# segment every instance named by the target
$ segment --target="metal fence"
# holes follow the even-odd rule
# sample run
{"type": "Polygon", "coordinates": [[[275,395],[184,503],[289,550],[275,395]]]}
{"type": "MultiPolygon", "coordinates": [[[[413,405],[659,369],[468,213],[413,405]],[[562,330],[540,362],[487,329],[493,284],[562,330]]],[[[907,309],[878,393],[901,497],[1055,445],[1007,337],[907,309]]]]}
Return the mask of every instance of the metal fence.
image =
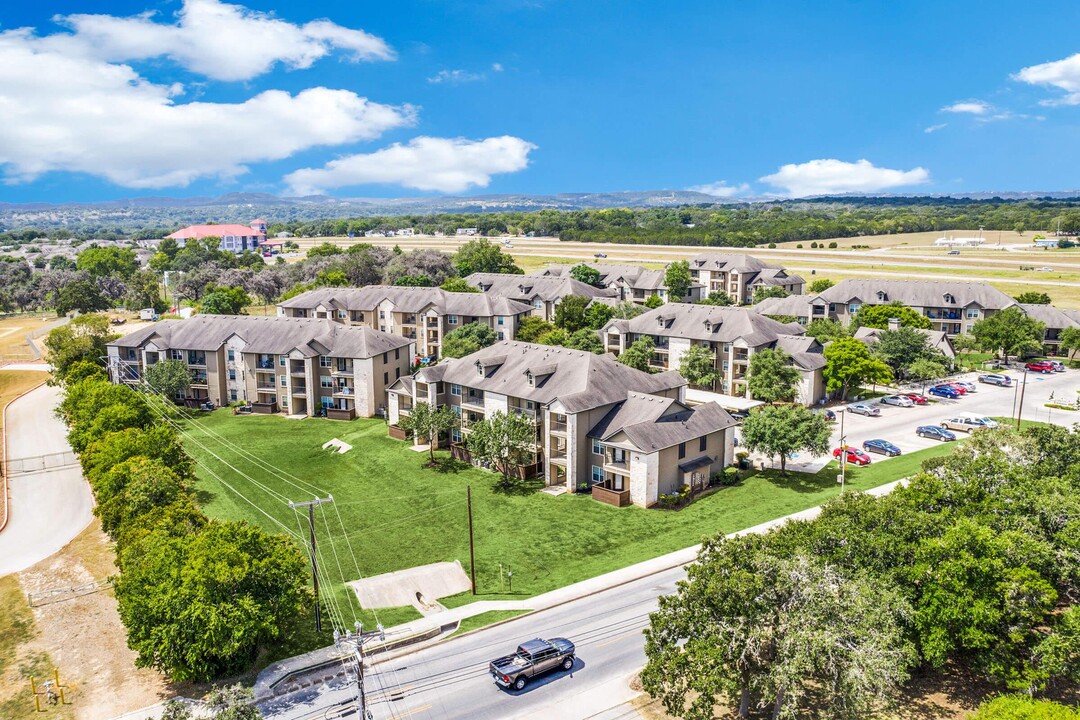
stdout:
{"type": "Polygon", "coordinates": [[[28,593],[28,603],[32,608],[68,600],[97,592],[111,585],[107,578],[78,585],[51,589],[28,593]]]}
{"type": "Polygon", "coordinates": [[[20,458],[9,459],[6,464],[7,477],[53,471],[72,467],[78,465],[78,459],[74,452],[70,451],[20,458]]]}

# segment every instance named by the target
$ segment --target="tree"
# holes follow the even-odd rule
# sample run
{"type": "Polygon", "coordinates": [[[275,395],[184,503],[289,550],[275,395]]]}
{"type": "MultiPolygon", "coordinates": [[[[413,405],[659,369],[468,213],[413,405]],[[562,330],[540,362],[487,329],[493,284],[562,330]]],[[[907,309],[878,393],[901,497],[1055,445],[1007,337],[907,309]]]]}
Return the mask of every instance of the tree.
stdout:
{"type": "Polygon", "coordinates": [[[605,303],[593,301],[588,307],[585,312],[585,321],[588,327],[594,330],[600,330],[615,316],[616,308],[611,305],[605,303]]]}
{"type": "Polygon", "coordinates": [[[794,718],[810,714],[807,705],[814,704],[823,716],[847,719],[868,717],[895,699],[916,657],[911,644],[905,639],[899,620],[910,612],[896,589],[864,577],[852,577],[802,551],[793,556],[770,546],[767,537],[750,536],[728,539],[721,537],[707,540],[674,595],[662,596],[645,632],[647,664],[640,676],[646,691],[661,700],[668,713],[687,720],[712,720],[718,702],[736,708],[739,718],[748,718],[752,710],[771,710],[773,718],[794,718]]]}
{"type": "Polygon", "coordinates": [[[598,270],[583,263],[573,266],[569,273],[572,278],[587,285],[596,286],[599,282],[601,274],[598,270]]]}
{"type": "Polygon", "coordinates": [[[752,300],[752,304],[756,304],[767,298],[783,298],[787,297],[791,294],[781,286],[759,286],[754,289],[752,300]]]}
{"type": "Polygon", "coordinates": [[[108,376],[104,368],[99,363],[83,360],[79,360],[72,363],[68,368],[65,374],[64,381],[65,384],[72,384],[89,379],[102,382],[108,382],[108,376]]]}
{"type": "Polygon", "coordinates": [[[432,279],[426,275],[401,275],[392,282],[396,286],[421,287],[430,287],[434,286],[432,279]]]}
{"type": "Polygon", "coordinates": [[[480,292],[479,288],[474,287],[461,277],[449,277],[440,286],[443,290],[451,292],[465,292],[476,293],[480,292]]]}
{"type": "Polygon", "coordinates": [[[769,456],[779,456],[781,472],[786,472],[786,460],[789,455],[798,451],[805,451],[815,455],[824,455],[828,449],[830,434],[830,427],[822,414],[814,413],[805,407],[792,405],[769,405],[750,413],[742,424],[742,443],[749,452],[759,451],[769,456]]]}
{"type": "Polygon", "coordinates": [[[722,375],[716,370],[714,353],[707,347],[699,345],[693,345],[685,351],[680,359],[679,372],[691,385],[712,390],[716,382],[722,379],[722,375]]]}
{"type": "Polygon", "coordinates": [[[88,280],[78,280],[62,287],[57,291],[53,300],[54,309],[59,317],[74,311],[82,313],[91,313],[108,309],[111,304],[103,294],[99,285],[88,280]]]}
{"type": "Polygon", "coordinates": [[[252,299],[242,287],[215,287],[207,292],[202,301],[201,310],[205,314],[234,315],[246,314],[245,308],[252,303],[252,299]]]}
{"type": "Polygon", "coordinates": [[[447,334],[443,340],[442,353],[443,357],[454,358],[463,357],[493,344],[497,339],[497,333],[484,323],[477,321],[465,325],[447,334]]]}
{"type": "Polygon", "coordinates": [[[655,346],[651,336],[644,336],[634,342],[616,358],[619,362],[632,368],[646,372],[652,372],[650,366],[655,346]]]}
{"type": "Polygon", "coordinates": [[[933,326],[928,318],[912,308],[895,301],[894,303],[882,305],[863,305],[857,312],[852,320],[853,327],[865,327],[881,329],[889,328],[889,319],[898,319],[902,327],[929,329],[933,326]]]}
{"type": "Polygon", "coordinates": [[[122,554],[122,571],[114,586],[120,614],[128,633],[128,645],[137,652],[136,666],[158,668],[176,681],[201,682],[238,673],[250,665],[260,650],[280,638],[286,625],[300,613],[311,597],[305,582],[306,562],[298,547],[284,535],[270,535],[247,523],[209,521],[197,534],[176,537],[163,530],[153,530],[129,545],[122,554]]]}
{"type": "Polygon", "coordinates": [[[1047,305],[1051,304],[1051,298],[1046,292],[1027,291],[1022,293],[1014,298],[1018,303],[1025,304],[1038,304],[1047,305]]]}
{"type": "Polygon", "coordinates": [[[658,295],[651,295],[646,299],[644,303],[644,307],[648,309],[655,309],[660,307],[665,304],[663,299],[658,295]]]}
{"type": "Polygon", "coordinates": [[[920,357],[907,366],[906,371],[907,377],[922,384],[943,378],[947,373],[946,367],[942,364],[926,357],[920,357]]]}
{"type": "Polygon", "coordinates": [[[809,323],[806,327],[806,335],[814,338],[823,345],[834,340],[841,338],[850,337],[851,333],[849,332],[848,328],[838,321],[826,318],[816,318],[809,323]]]}
{"type": "Polygon", "coordinates": [[[537,344],[555,346],[568,346],[571,340],[571,334],[561,328],[554,328],[542,335],[536,340],[537,344]]]}
{"type": "Polygon", "coordinates": [[[509,490],[512,485],[509,472],[516,466],[522,465],[537,439],[536,427],[530,418],[516,413],[509,413],[499,410],[473,426],[467,441],[469,451],[473,459],[489,464],[502,474],[502,487],[509,490]]]}
{"type": "Polygon", "coordinates": [[[525,317],[519,322],[516,335],[517,340],[531,343],[538,342],[539,338],[555,329],[554,325],[537,316],[531,315],[525,317]]]}
{"type": "Polygon", "coordinates": [[[827,290],[835,285],[834,281],[826,278],[820,278],[812,281],[807,288],[807,292],[811,294],[819,294],[827,290]]]}
{"type": "Polygon", "coordinates": [[[590,302],[589,298],[573,295],[562,297],[555,309],[554,325],[565,330],[570,334],[589,326],[586,316],[586,309],[590,302]]]}
{"type": "Polygon", "coordinates": [[[93,511],[101,518],[102,529],[114,539],[127,524],[157,507],[164,507],[186,497],[187,485],[181,478],[159,460],[139,456],[132,458],[113,467],[93,489],[97,503],[93,511]]]}
{"type": "Polygon", "coordinates": [[[152,308],[157,312],[163,312],[167,306],[161,296],[158,276],[154,273],[149,271],[141,271],[134,274],[127,282],[127,293],[124,304],[130,309],[152,308]]]}
{"type": "Polygon", "coordinates": [[[928,336],[916,329],[909,327],[902,327],[896,330],[882,330],[877,335],[877,340],[872,346],[872,354],[887,364],[896,378],[903,378],[911,364],[921,359],[929,360],[940,354],[930,347],[928,336]]]}
{"type": "Polygon", "coordinates": [[[206,698],[206,704],[214,713],[212,720],[259,720],[262,716],[254,702],[254,691],[237,683],[231,686],[215,688],[206,698]]]}
{"type": "Polygon", "coordinates": [[[189,389],[192,377],[186,363],[178,360],[161,360],[145,370],[144,377],[148,385],[157,393],[171,399],[179,397],[189,389]]]}
{"type": "Polygon", "coordinates": [[[1028,354],[1038,353],[1041,349],[1045,331],[1045,324],[1029,316],[1020,308],[1012,306],[976,322],[971,330],[979,349],[985,352],[1001,353],[1005,357],[1014,356],[1021,357],[1028,354]]]}
{"type": "Polygon", "coordinates": [[[313,247],[308,250],[306,254],[306,258],[330,257],[343,254],[343,249],[336,245],[328,242],[324,242],[321,244],[313,247]]]}
{"type": "Polygon", "coordinates": [[[460,247],[454,258],[454,264],[460,276],[465,277],[474,273],[502,273],[523,274],[522,270],[517,266],[512,257],[504,254],[499,246],[492,244],[486,237],[468,242],[460,247]]]}
{"type": "Polygon", "coordinates": [[[862,383],[884,384],[892,380],[888,366],[880,360],[873,357],[868,347],[862,342],[853,338],[840,338],[827,345],[824,350],[826,364],[823,372],[829,392],[840,391],[841,400],[846,400],[850,389],[862,383]]]}
{"type": "Polygon", "coordinates": [[[429,465],[434,466],[436,462],[434,452],[440,435],[447,432],[458,424],[458,419],[449,406],[445,405],[435,409],[427,402],[417,402],[409,413],[400,419],[398,424],[402,429],[413,432],[417,444],[421,444],[422,440],[427,439],[429,447],[429,465]]]}
{"type": "Polygon", "coordinates": [[[669,263],[666,269],[664,284],[667,289],[668,297],[672,302],[678,302],[689,294],[690,288],[693,282],[693,278],[690,271],[688,261],[683,260],[669,263]]]}
{"type": "Polygon", "coordinates": [[[1063,329],[1059,332],[1060,350],[1069,354],[1071,360],[1079,349],[1080,351],[1080,328],[1073,327],[1063,329]]]}
{"type": "Polygon", "coordinates": [[[709,293],[699,304],[718,306],[730,306],[734,305],[734,301],[726,291],[720,290],[716,290],[709,293]]]}
{"type": "Polygon", "coordinates": [[[101,360],[107,353],[106,344],[120,336],[111,332],[108,318],[103,315],[89,314],[78,316],[66,324],[50,331],[44,342],[49,352],[48,359],[53,368],[53,375],[57,381],[63,382],[68,371],[74,363],[82,361],[100,364],[101,360]]]}
{"type": "Polygon", "coordinates": [[[1066,705],[1049,700],[1035,699],[1025,695],[1000,695],[982,703],[976,712],[967,716],[968,720],[1080,720],[1080,712],[1066,705]]]}
{"type": "Polygon", "coordinates": [[[112,275],[125,279],[130,278],[138,269],[139,265],[134,250],[129,248],[111,247],[91,247],[78,254],[76,261],[77,269],[84,272],[92,278],[100,278],[112,275]]]}
{"type": "Polygon", "coordinates": [[[755,352],[750,356],[747,385],[753,398],[772,404],[778,401],[792,401],[797,397],[800,378],[799,371],[793,366],[791,356],[779,349],[766,349],[755,352]]]}
{"type": "Polygon", "coordinates": [[[953,346],[956,352],[960,353],[962,359],[968,353],[978,349],[978,343],[974,337],[969,334],[963,333],[954,336],[951,340],[953,346]]]}
{"type": "Polygon", "coordinates": [[[568,341],[564,346],[574,349],[590,352],[596,354],[604,354],[604,346],[599,335],[596,331],[589,328],[583,328],[571,334],[568,341]]]}

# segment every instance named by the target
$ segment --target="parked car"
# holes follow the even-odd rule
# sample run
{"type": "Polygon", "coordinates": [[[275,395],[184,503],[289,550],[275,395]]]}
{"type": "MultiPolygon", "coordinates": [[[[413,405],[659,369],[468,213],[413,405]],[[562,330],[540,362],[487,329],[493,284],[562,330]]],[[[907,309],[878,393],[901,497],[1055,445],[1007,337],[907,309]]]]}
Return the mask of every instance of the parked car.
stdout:
{"type": "Polygon", "coordinates": [[[536,639],[520,644],[515,653],[495,659],[489,663],[489,670],[496,684],[505,688],[512,687],[516,690],[523,690],[532,679],[560,668],[565,671],[571,670],[574,662],[575,646],[571,641],[565,638],[554,638],[550,640],[536,639]]]}
{"type": "Polygon", "coordinates": [[[948,430],[938,426],[930,425],[918,426],[916,433],[920,437],[935,439],[941,441],[952,441],[956,440],[956,435],[948,430]]]}
{"type": "Polygon", "coordinates": [[[995,428],[999,426],[998,422],[987,416],[965,411],[964,413],[959,413],[960,416],[974,419],[979,422],[984,426],[988,428],[995,428]]]}
{"type": "Polygon", "coordinates": [[[1064,364],[1060,361],[1054,360],[1047,360],[1054,368],[1054,372],[1065,372],[1066,368],[1064,364]]]}
{"type": "Polygon", "coordinates": [[[977,392],[977,385],[971,382],[967,381],[954,381],[952,384],[959,386],[964,389],[968,393],[972,393],[977,392]]]}
{"type": "Polygon", "coordinates": [[[948,385],[938,385],[930,388],[927,392],[928,394],[946,398],[955,399],[960,397],[962,393],[957,389],[948,385]]]}
{"type": "Polygon", "coordinates": [[[940,424],[941,427],[950,430],[958,430],[970,433],[976,430],[989,428],[981,419],[964,415],[960,415],[943,420],[940,424]]]}
{"type": "Polygon", "coordinates": [[[962,395],[966,394],[970,391],[966,387],[958,382],[950,381],[942,384],[953,388],[958,391],[962,395]]]}
{"type": "Polygon", "coordinates": [[[892,395],[881,398],[880,403],[882,404],[893,405],[901,407],[910,407],[914,406],[915,402],[905,395],[892,395]]]}
{"type": "Polygon", "coordinates": [[[902,454],[900,448],[888,441],[881,439],[873,439],[863,442],[862,447],[867,452],[873,452],[892,457],[902,454]]]}
{"type": "Polygon", "coordinates": [[[1003,387],[1010,387],[1012,383],[1012,379],[1006,375],[993,373],[978,376],[978,381],[982,383],[995,385],[1003,387]]]}
{"type": "Polygon", "coordinates": [[[857,403],[848,406],[846,411],[856,414],[867,416],[880,416],[880,410],[877,406],[866,403],[857,403]]]}
{"type": "Polygon", "coordinates": [[[1028,362],[1025,367],[1028,371],[1044,373],[1051,373],[1055,372],[1055,368],[1051,362],[1046,360],[1039,361],[1028,362]]]}
{"type": "MultiPolygon", "coordinates": [[[[864,452],[849,445],[846,449],[846,462],[857,465],[864,466],[871,463],[871,458],[864,452]]],[[[833,453],[833,457],[839,459],[844,453],[844,449],[839,447],[834,449],[833,453]]]]}
{"type": "Polygon", "coordinates": [[[905,393],[904,396],[910,399],[916,405],[926,405],[929,403],[929,399],[924,395],[916,393],[905,393]]]}
{"type": "Polygon", "coordinates": [[[594,253],[594,257],[600,259],[607,258],[606,254],[602,252],[594,253]]]}

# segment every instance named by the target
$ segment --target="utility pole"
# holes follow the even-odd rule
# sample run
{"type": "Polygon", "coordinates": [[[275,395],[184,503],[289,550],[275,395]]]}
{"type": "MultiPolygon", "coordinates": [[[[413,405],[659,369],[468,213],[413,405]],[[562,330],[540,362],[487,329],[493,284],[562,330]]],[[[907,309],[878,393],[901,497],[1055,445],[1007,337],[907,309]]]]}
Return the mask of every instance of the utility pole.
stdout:
{"type": "Polygon", "coordinates": [[[470,566],[472,589],[472,595],[477,595],[476,582],[474,544],[473,519],[471,499],[471,483],[467,488],[468,525],[469,529],[470,561],[470,566]]]}
{"type": "Polygon", "coordinates": [[[1023,386],[1020,391],[1019,408],[1017,414],[1017,430],[1020,430],[1021,425],[1022,411],[1025,391],[1026,389],[1026,379],[1028,372],[1027,368],[1025,366],[1023,378],[1023,386]]]}
{"type": "Polygon", "coordinates": [[[846,436],[844,432],[844,422],[846,410],[839,410],[841,426],[840,447],[841,452],[840,455],[841,473],[840,471],[839,481],[841,485],[841,495],[845,489],[847,454],[846,436]]]}
{"type": "Polygon", "coordinates": [[[314,508],[318,505],[329,502],[333,502],[333,497],[329,496],[323,499],[317,498],[313,500],[294,503],[289,501],[288,506],[293,509],[298,509],[304,507],[308,507],[308,514],[310,537],[310,558],[312,567],[315,602],[316,630],[321,633],[321,615],[319,599],[319,590],[317,568],[316,543],[314,524],[314,508]]]}
{"type": "MultiPolygon", "coordinates": [[[[358,621],[354,624],[355,632],[347,631],[343,637],[338,629],[334,630],[335,645],[342,651],[350,650],[351,658],[356,665],[357,681],[357,693],[355,701],[355,709],[360,720],[372,720],[373,716],[367,705],[366,693],[364,683],[364,640],[362,623],[358,621]]],[[[383,627],[379,624],[378,628],[380,641],[385,642],[385,635],[383,627]]]]}

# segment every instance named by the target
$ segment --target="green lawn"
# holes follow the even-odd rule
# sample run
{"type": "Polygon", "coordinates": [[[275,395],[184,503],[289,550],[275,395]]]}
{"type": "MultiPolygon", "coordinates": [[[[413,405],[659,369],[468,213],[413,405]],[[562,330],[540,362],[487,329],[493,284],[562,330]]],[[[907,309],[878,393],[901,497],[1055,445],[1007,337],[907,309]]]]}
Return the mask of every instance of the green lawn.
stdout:
{"type": "MultiPolygon", "coordinates": [[[[237,452],[198,428],[205,427],[277,467],[316,486],[322,495],[332,494],[364,574],[368,576],[434,562],[459,560],[468,570],[469,554],[465,492],[472,484],[478,596],[467,593],[444,600],[447,605],[461,605],[477,599],[521,599],[695,544],[704,536],[733,532],[825,502],[839,492],[835,463],[817,475],[754,473],[735,486],[711,490],[682,510],[615,508],[574,493],[555,497],[533,491],[509,494],[496,490],[497,476],[473,467],[423,468],[427,457],[386,436],[385,424],[378,420],[335,421],[309,418],[301,421],[259,416],[236,417],[223,409],[188,422],[193,437],[207,447],[202,449],[189,440],[187,447],[196,458],[268,514],[293,529],[307,531],[306,522],[255,482],[263,485],[293,501],[309,499],[310,495],[239,457],[237,452]],[[319,446],[335,436],[355,446],[347,455],[324,452],[319,446]],[[513,570],[513,594],[500,591],[500,574],[513,570]],[[224,460],[253,478],[249,480],[225,465],[224,460]]],[[[320,561],[337,587],[336,597],[343,606],[350,602],[340,582],[356,576],[335,511],[328,506],[326,516],[316,514],[320,561]]],[[[200,467],[197,491],[205,510],[211,517],[248,520],[274,532],[281,528],[200,467]]],[[[863,490],[915,473],[923,456],[949,452],[946,445],[850,471],[848,488],[863,490]]],[[[378,613],[385,626],[417,617],[411,607],[378,613]]],[[[365,612],[360,619],[369,624],[373,618],[365,612]]]]}

